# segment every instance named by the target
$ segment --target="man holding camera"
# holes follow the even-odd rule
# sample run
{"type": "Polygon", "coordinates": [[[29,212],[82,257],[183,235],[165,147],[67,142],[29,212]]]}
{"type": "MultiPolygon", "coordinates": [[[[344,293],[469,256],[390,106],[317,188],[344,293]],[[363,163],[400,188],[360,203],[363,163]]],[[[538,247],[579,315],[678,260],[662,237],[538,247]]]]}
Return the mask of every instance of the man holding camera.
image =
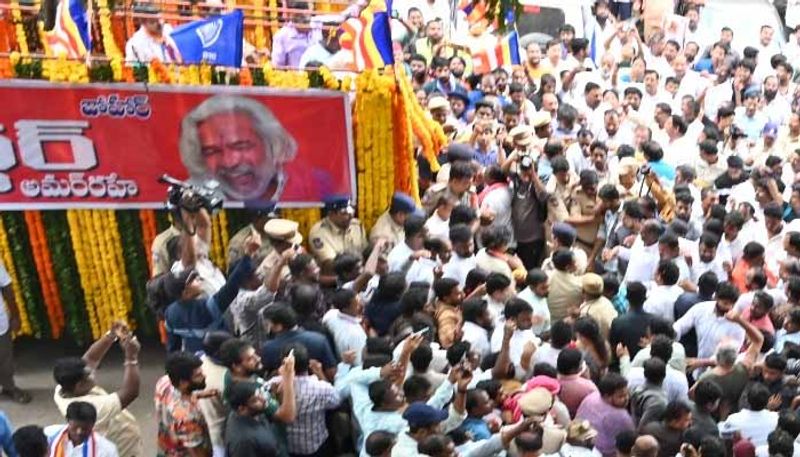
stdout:
{"type": "Polygon", "coordinates": [[[242,284],[253,272],[252,258],[261,247],[260,237],[253,235],[248,239],[245,249],[245,255],[232,269],[230,276],[215,293],[208,293],[205,283],[207,279],[200,270],[196,250],[200,239],[210,239],[210,218],[207,211],[203,208],[193,214],[181,208],[183,224],[181,260],[182,271],[174,271],[166,285],[166,289],[173,302],[166,308],[165,315],[168,352],[183,350],[194,352],[202,350],[202,341],[207,331],[221,329],[223,322],[223,315],[230,304],[236,297],[242,284]]]}
{"type": "Polygon", "coordinates": [[[503,165],[503,170],[510,170],[512,197],[511,211],[514,236],[517,242],[517,254],[527,269],[531,269],[540,265],[545,253],[545,234],[544,225],[547,218],[547,204],[549,195],[539,177],[535,161],[532,156],[523,150],[515,149],[503,165]]]}

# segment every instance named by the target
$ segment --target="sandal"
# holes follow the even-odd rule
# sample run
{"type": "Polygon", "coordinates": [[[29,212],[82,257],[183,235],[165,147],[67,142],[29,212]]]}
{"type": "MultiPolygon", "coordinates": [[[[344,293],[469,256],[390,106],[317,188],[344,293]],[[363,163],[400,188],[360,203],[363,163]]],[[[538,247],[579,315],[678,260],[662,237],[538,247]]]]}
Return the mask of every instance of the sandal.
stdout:
{"type": "Polygon", "coordinates": [[[27,392],[19,388],[15,388],[11,390],[3,390],[2,395],[8,398],[17,403],[22,404],[29,404],[32,400],[32,396],[27,392]]]}

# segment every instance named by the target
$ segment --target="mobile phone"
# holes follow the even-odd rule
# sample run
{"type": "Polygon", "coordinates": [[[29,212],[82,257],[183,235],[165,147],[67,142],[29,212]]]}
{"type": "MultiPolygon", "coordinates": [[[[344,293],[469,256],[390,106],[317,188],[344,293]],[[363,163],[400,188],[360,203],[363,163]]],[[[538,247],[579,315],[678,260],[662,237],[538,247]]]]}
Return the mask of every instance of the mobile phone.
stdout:
{"type": "Polygon", "coordinates": [[[412,332],[412,336],[422,335],[428,332],[429,332],[430,328],[426,327],[422,329],[413,333],[412,332]]]}

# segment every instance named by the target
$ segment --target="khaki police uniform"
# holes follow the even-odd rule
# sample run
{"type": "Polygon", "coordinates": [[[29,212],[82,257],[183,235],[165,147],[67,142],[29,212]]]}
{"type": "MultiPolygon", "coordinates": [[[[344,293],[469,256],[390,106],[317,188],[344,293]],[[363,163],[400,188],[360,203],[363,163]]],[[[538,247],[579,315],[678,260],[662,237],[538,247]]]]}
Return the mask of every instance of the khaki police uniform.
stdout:
{"type": "Polygon", "coordinates": [[[311,252],[314,256],[320,265],[334,259],[336,255],[346,252],[354,254],[361,257],[364,251],[368,246],[366,234],[359,220],[354,218],[350,221],[350,225],[345,229],[341,229],[334,224],[327,217],[314,224],[309,233],[309,243],[311,252]]]}
{"type": "MultiPolygon", "coordinates": [[[[598,204],[597,200],[586,195],[582,188],[578,185],[572,193],[569,205],[568,204],[570,217],[593,215],[598,204]]],[[[584,250],[587,254],[591,254],[592,248],[599,229],[600,219],[593,222],[576,226],[577,234],[577,246],[584,250]]]]}
{"type": "Polygon", "coordinates": [[[254,233],[259,233],[262,243],[254,258],[263,259],[273,250],[268,237],[263,233],[256,230],[254,224],[249,224],[242,228],[229,240],[227,256],[227,264],[228,268],[245,255],[244,250],[247,239],[254,233]]]}
{"type": "Polygon", "coordinates": [[[387,209],[376,221],[370,232],[369,239],[372,244],[376,243],[378,239],[382,238],[387,240],[393,246],[404,242],[404,227],[396,223],[392,218],[388,210],[387,209]]]}
{"type": "Polygon", "coordinates": [[[155,237],[152,243],[151,248],[152,277],[154,277],[171,270],[172,265],[167,247],[168,242],[174,238],[180,236],[181,231],[172,224],[168,229],[164,230],[155,237]]]}
{"type": "Polygon", "coordinates": [[[422,205],[427,215],[430,216],[434,211],[439,201],[442,197],[451,198],[457,202],[457,204],[462,204],[477,209],[478,205],[477,200],[477,194],[471,189],[465,192],[460,197],[452,192],[447,184],[442,184],[438,183],[431,186],[426,192],[422,200],[422,205]]]}

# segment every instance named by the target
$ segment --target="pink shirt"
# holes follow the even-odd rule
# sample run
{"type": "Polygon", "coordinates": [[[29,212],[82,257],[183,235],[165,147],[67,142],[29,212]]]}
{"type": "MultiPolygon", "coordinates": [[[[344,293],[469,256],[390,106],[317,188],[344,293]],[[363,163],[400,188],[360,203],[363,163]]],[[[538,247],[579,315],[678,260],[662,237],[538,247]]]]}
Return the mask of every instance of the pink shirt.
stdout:
{"type": "Polygon", "coordinates": [[[559,382],[561,389],[558,395],[559,399],[567,406],[571,417],[574,417],[582,401],[589,395],[599,390],[591,380],[582,377],[578,374],[573,375],[559,375],[559,382]]]}

